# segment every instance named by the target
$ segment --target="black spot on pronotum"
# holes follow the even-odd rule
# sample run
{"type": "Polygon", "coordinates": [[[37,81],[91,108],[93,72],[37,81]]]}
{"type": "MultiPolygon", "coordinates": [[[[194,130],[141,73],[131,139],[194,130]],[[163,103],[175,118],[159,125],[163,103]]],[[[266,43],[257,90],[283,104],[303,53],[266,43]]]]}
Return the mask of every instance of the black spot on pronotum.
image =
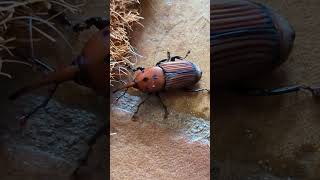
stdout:
{"type": "Polygon", "coordinates": [[[154,80],[158,79],[157,75],[153,75],[152,78],[154,80]]]}
{"type": "Polygon", "coordinates": [[[144,82],[148,81],[148,79],[149,78],[145,77],[143,79],[144,82]]]}

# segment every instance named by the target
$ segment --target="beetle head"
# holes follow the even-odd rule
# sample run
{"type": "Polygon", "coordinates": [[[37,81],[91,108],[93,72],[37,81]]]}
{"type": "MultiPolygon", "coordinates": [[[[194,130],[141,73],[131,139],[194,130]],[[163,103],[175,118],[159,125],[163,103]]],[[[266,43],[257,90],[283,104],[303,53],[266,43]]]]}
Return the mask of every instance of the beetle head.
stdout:
{"type": "Polygon", "coordinates": [[[143,92],[149,92],[151,93],[160,91],[163,89],[165,81],[163,70],[159,67],[155,66],[155,67],[146,68],[142,70],[138,70],[135,74],[135,78],[134,80],[135,84],[133,87],[138,89],[143,92]]]}
{"type": "Polygon", "coordinates": [[[152,92],[157,92],[162,90],[164,86],[165,80],[164,74],[161,68],[159,67],[149,67],[151,68],[140,69],[135,72],[135,77],[133,81],[120,88],[115,91],[113,92],[115,92],[122,89],[126,89],[132,87],[137,89],[143,92],[154,93],[152,92]]]}

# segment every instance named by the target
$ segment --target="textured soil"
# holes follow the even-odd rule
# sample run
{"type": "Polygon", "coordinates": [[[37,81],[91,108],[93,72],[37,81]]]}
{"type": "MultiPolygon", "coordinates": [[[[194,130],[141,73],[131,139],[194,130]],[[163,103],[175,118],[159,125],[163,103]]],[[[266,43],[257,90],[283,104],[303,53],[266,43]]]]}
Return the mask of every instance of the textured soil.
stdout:
{"type": "MultiPolygon", "coordinates": [[[[258,179],[319,179],[320,175],[320,153],[319,149],[320,145],[319,101],[306,92],[301,92],[292,94],[270,97],[241,97],[228,93],[216,95],[214,104],[215,108],[214,112],[215,118],[215,137],[214,141],[216,166],[217,166],[219,179],[258,179]]],[[[262,2],[268,4],[281,14],[287,18],[294,28],[296,32],[296,38],[294,48],[292,53],[288,60],[279,68],[272,73],[261,79],[252,83],[257,86],[266,87],[274,87],[297,84],[303,84],[310,85],[319,83],[320,76],[319,71],[320,65],[319,61],[320,55],[320,23],[318,20],[320,13],[320,1],[316,0],[303,1],[299,0],[257,0],[257,2],[262,2]]]]}

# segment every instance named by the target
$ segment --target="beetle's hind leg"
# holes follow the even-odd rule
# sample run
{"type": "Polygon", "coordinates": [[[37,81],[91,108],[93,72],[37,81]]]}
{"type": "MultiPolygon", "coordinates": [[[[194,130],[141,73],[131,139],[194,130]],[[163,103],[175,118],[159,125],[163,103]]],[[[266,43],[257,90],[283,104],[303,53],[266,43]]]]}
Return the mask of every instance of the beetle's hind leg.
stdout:
{"type": "Polygon", "coordinates": [[[169,114],[167,107],[163,102],[163,101],[159,93],[156,94],[156,95],[159,99],[161,104],[164,109],[165,113],[164,111],[164,119],[168,119],[167,118],[169,114]]]}
{"type": "Polygon", "coordinates": [[[210,93],[210,89],[203,88],[201,89],[185,89],[186,92],[197,92],[208,91],[206,92],[210,93]]]}
{"type": "Polygon", "coordinates": [[[181,59],[184,59],[180,56],[174,56],[172,57],[171,57],[170,61],[175,61],[175,59],[183,60],[181,59]]]}
{"type": "Polygon", "coordinates": [[[108,26],[109,24],[109,20],[105,18],[99,17],[92,17],[90,18],[85,20],[84,22],[76,24],[73,28],[73,31],[77,32],[82,31],[88,29],[92,26],[94,26],[100,30],[101,30],[108,26]]]}
{"type": "Polygon", "coordinates": [[[167,59],[163,59],[163,60],[158,61],[156,65],[157,66],[162,63],[168,61],[167,59]]]}

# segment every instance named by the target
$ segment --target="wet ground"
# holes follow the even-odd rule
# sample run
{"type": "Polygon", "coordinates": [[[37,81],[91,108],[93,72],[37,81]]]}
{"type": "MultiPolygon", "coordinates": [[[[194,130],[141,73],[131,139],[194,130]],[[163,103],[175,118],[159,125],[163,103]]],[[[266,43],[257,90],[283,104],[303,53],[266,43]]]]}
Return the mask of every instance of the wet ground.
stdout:
{"type": "MultiPolygon", "coordinates": [[[[281,179],[285,180],[289,179],[294,180],[296,179],[313,180],[319,179],[320,175],[320,162],[319,164],[320,153],[319,149],[320,135],[319,129],[320,125],[319,101],[306,92],[301,92],[292,94],[270,97],[240,97],[231,93],[227,93],[216,95],[214,104],[215,130],[216,135],[214,141],[216,166],[218,170],[219,179],[265,179],[276,180],[281,179]]],[[[320,76],[319,72],[320,44],[319,38],[320,26],[318,19],[320,14],[319,10],[320,6],[320,1],[314,0],[303,1],[297,0],[257,0],[257,2],[262,2],[268,4],[287,18],[293,26],[296,31],[296,39],[294,48],[289,60],[273,73],[254,83],[258,86],[263,87],[273,87],[297,84],[318,84],[320,76]]]]}
{"type": "MultiPolygon", "coordinates": [[[[210,146],[210,96],[207,92],[193,93],[187,93],[182,91],[162,93],[161,97],[169,111],[168,119],[163,119],[164,111],[157,97],[153,96],[141,106],[133,122],[132,116],[138,105],[147,95],[131,89],[129,93],[112,106],[111,123],[111,179],[209,179],[210,164],[209,160],[210,146]]],[[[210,88],[210,57],[209,34],[210,29],[209,16],[209,0],[193,1],[185,1],[179,0],[175,1],[163,0],[159,1],[153,0],[151,1],[142,1],[142,14],[144,27],[136,27],[130,35],[133,39],[133,45],[143,57],[139,58],[137,66],[142,66],[146,67],[155,65],[158,61],[167,57],[167,49],[174,55],[184,56],[189,49],[191,52],[187,59],[199,65],[203,72],[203,76],[198,85],[192,88],[210,88]]],[[[111,96],[118,97],[121,92],[111,96]]]]}
{"type": "MultiPolygon", "coordinates": [[[[26,96],[20,98],[14,102],[9,101],[7,97],[10,93],[31,81],[43,76],[43,72],[35,71],[27,67],[8,64],[3,68],[15,78],[11,80],[1,77],[0,81],[2,85],[0,98],[1,116],[0,128],[1,135],[0,158],[0,175],[1,179],[30,179],[34,180],[39,179],[68,179],[73,178],[78,180],[83,179],[103,179],[105,176],[105,160],[104,158],[106,146],[105,137],[101,137],[90,148],[89,142],[95,135],[105,122],[106,117],[105,110],[106,110],[105,99],[101,97],[97,97],[95,93],[87,88],[81,87],[72,82],[66,82],[59,87],[55,95],[46,108],[42,109],[31,117],[25,129],[21,132],[19,129],[18,117],[40,103],[48,92],[46,88],[39,89],[26,96]],[[81,161],[85,159],[88,154],[88,162],[82,165],[81,161]],[[77,169],[78,176],[73,175],[77,169]]],[[[98,31],[94,28],[80,33],[72,33],[70,27],[57,26],[71,43],[73,47],[73,51],[68,47],[64,41],[56,36],[58,42],[54,43],[43,40],[40,44],[35,43],[35,56],[54,67],[70,64],[72,58],[79,54],[84,44],[93,32],[98,31]]],[[[106,1],[100,0],[94,0],[83,8],[83,13],[76,15],[67,14],[67,16],[75,24],[88,17],[97,16],[104,16],[106,12],[106,1]]]]}

